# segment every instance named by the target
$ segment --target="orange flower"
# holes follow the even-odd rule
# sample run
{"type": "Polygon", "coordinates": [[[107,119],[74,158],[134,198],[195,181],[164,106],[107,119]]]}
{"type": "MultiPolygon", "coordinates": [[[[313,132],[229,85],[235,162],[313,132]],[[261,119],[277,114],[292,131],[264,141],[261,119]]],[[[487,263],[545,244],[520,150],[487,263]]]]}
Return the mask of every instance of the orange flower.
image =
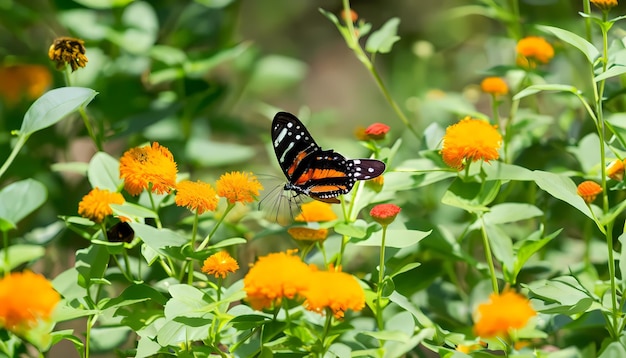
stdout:
{"type": "Polygon", "coordinates": [[[625,169],[623,160],[617,159],[613,161],[607,166],[606,172],[607,176],[612,179],[618,181],[622,181],[624,176],[625,169]]]}
{"type": "Polygon", "coordinates": [[[152,146],[138,147],[132,148],[124,153],[120,160],[120,178],[124,178],[124,187],[127,192],[134,196],[138,195],[145,189],[152,185],[152,192],[160,194],[169,193],[176,185],[176,181],[177,167],[172,154],[166,147],[162,147],[155,141],[152,146]]]}
{"type": "Polygon", "coordinates": [[[460,170],[464,168],[468,161],[477,161],[481,159],[488,162],[499,158],[498,150],[502,143],[502,137],[495,127],[484,121],[467,117],[459,122],[448,127],[443,138],[443,144],[441,152],[444,162],[451,167],[460,170]]]}
{"type": "Polygon", "coordinates": [[[607,11],[614,7],[618,5],[618,1],[616,0],[591,0],[591,4],[592,3],[600,9],[604,11],[607,11]]]}
{"type": "Polygon", "coordinates": [[[315,229],[304,227],[291,227],[287,231],[295,240],[310,241],[321,241],[326,239],[328,235],[328,229],[315,229]]]}
{"type": "Polygon", "coordinates": [[[375,221],[384,226],[391,224],[395,219],[398,214],[401,210],[401,208],[394,204],[380,204],[373,207],[370,212],[370,215],[375,221]]]}
{"type": "Polygon", "coordinates": [[[106,216],[113,214],[113,211],[108,204],[123,204],[125,201],[121,193],[111,192],[107,189],[102,190],[96,187],[89,192],[88,194],[84,196],[78,206],[78,214],[91,220],[98,223],[102,223],[106,216]]]}
{"type": "Polygon", "coordinates": [[[217,195],[226,198],[229,203],[233,204],[237,202],[244,203],[252,203],[258,196],[260,190],[264,189],[257,179],[252,173],[248,173],[237,171],[223,174],[216,182],[217,195]]]}
{"type": "Polygon", "coordinates": [[[510,330],[523,328],[527,323],[536,313],[527,298],[512,291],[506,291],[499,295],[495,294],[490,295],[490,301],[479,305],[476,314],[478,317],[474,326],[474,333],[482,338],[490,338],[494,337],[507,338],[510,330]]]}
{"type": "Polygon", "coordinates": [[[203,264],[202,271],[207,274],[213,275],[217,278],[225,278],[229,272],[230,273],[235,272],[239,267],[236,261],[225,251],[221,251],[217,253],[210,256],[205,260],[203,264]]]}
{"type": "Polygon", "coordinates": [[[301,205],[301,212],[297,217],[296,215],[295,221],[306,222],[314,222],[331,221],[337,219],[337,215],[333,212],[331,204],[315,200],[305,204],[301,205]]]}
{"type": "Polygon", "coordinates": [[[311,311],[322,313],[324,309],[329,308],[337,319],[343,318],[346,310],[350,309],[356,311],[360,311],[365,305],[365,295],[364,291],[357,281],[352,275],[338,271],[332,270],[330,271],[314,271],[309,278],[309,287],[302,293],[305,298],[304,307],[311,311]]]}
{"type": "Polygon", "coordinates": [[[33,100],[41,96],[50,85],[52,81],[52,76],[46,67],[39,65],[20,64],[0,68],[0,96],[5,98],[7,103],[11,105],[18,103],[24,98],[29,100],[33,100]]]}
{"type": "Polygon", "coordinates": [[[370,139],[378,140],[383,139],[384,139],[387,133],[389,132],[390,128],[388,125],[381,123],[374,123],[366,128],[365,131],[366,136],[370,139]]]}
{"type": "Polygon", "coordinates": [[[70,65],[72,72],[78,69],[78,67],[85,67],[88,60],[85,55],[86,51],[84,45],[84,41],[80,39],[68,37],[60,37],[55,39],[53,43],[49,48],[48,56],[52,61],[56,62],[56,67],[60,70],[64,68],[66,64],[70,65]]]}
{"type": "Polygon", "coordinates": [[[247,298],[253,308],[258,310],[271,307],[274,305],[279,305],[283,298],[294,299],[303,293],[310,286],[310,277],[312,273],[312,269],[302,261],[298,256],[294,256],[296,250],[290,250],[286,252],[272,253],[259,259],[244,278],[244,289],[247,294],[247,298]]]}
{"type": "Polygon", "coordinates": [[[377,192],[381,191],[384,185],[384,177],[385,176],[381,175],[373,179],[366,181],[365,185],[370,188],[377,192]]]}
{"type": "Polygon", "coordinates": [[[578,185],[577,190],[577,194],[582,197],[585,203],[589,204],[595,200],[596,196],[602,192],[602,187],[594,181],[584,181],[578,185]]]}
{"type": "Polygon", "coordinates": [[[518,54],[524,57],[529,60],[533,60],[544,64],[548,63],[554,56],[554,50],[552,46],[543,38],[535,36],[528,36],[528,37],[521,39],[516,46],[516,50],[518,54]]]}
{"type": "Polygon", "coordinates": [[[36,324],[38,320],[48,320],[54,308],[60,300],[60,295],[54,290],[52,284],[43,276],[29,271],[25,271],[21,273],[12,273],[0,279],[0,326],[17,333],[23,333],[36,324]]]}
{"type": "Polygon", "coordinates": [[[215,191],[211,185],[200,181],[194,182],[187,180],[177,183],[177,190],[175,200],[176,205],[186,207],[192,211],[196,211],[200,215],[207,211],[215,211],[218,203],[218,199],[215,191]]]}
{"type": "Polygon", "coordinates": [[[491,94],[495,96],[508,94],[508,87],[506,83],[502,78],[498,77],[487,77],[481,81],[481,88],[483,92],[491,94]]]}
{"type": "Polygon", "coordinates": [[[341,18],[346,22],[350,21],[354,23],[355,22],[356,22],[358,18],[358,14],[352,9],[349,9],[349,11],[342,10],[341,14],[341,18]]]}

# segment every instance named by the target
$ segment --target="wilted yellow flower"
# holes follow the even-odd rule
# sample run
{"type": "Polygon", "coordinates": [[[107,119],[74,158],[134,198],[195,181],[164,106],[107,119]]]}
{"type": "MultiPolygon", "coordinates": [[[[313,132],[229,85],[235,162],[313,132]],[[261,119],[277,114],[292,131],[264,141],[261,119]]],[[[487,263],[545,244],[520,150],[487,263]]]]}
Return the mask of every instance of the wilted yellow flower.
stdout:
{"type": "Polygon", "coordinates": [[[233,204],[237,202],[244,203],[251,203],[256,200],[259,194],[259,191],[263,189],[262,185],[258,181],[256,177],[252,173],[240,172],[237,171],[224,174],[216,181],[217,195],[226,198],[229,203],[233,204]]]}
{"type": "Polygon", "coordinates": [[[49,58],[56,63],[56,67],[60,70],[64,68],[66,64],[69,64],[73,72],[80,67],[85,67],[88,60],[85,55],[86,51],[84,45],[84,41],[80,39],[68,37],[60,37],[55,39],[52,45],[50,46],[48,54],[49,58]]]}
{"type": "Polygon", "coordinates": [[[197,211],[199,215],[200,215],[207,211],[212,211],[216,210],[218,202],[217,194],[211,185],[200,181],[194,182],[187,180],[177,183],[177,190],[175,200],[176,205],[186,207],[192,211],[197,211]]]}
{"type": "Polygon", "coordinates": [[[279,305],[283,298],[294,299],[303,293],[309,286],[312,269],[297,256],[295,256],[295,250],[291,250],[286,252],[274,253],[259,258],[244,278],[244,289],[247,294],[247,299],[253,308],[258,310],[271,307],[274,305],[279,305]]]}
{"type": "Polygon", "coordinates": [[[309,287],[303,291],[303,295],[306,299],[304,306],[309,310],[321,313],[327,308],[331,310],[336,318],[343,318],[345,312],[349,309],[356,311],[360,311],[365,305],[365,293],[355,277],[349,274],[336,270],[328,271],[313,271],[309,278],[309,287]]]}
{"type": "Polygon", "coordinates": [[[487,77],[481,81],[481,88],[483,92],[491,94],[495,96],[508,94],[508,87],[506,83],[502,78],[498,77],[487,77]]]}
{"type": "Polygon", "coordinates": [[[554,50],[552,46],[544,38],[535,36],[528,36],[528,37],[521,39],[516,46],[516,50],[518,54],[529,60],[533,60],[544,64],[548,63],[554,56],[554,50]]]}
{"type": "Polygon", "coordinates": [[[0,326],[17,333],[23,333],[36,324],[38,320],[48,320],[54,308],[60,300],[60,295],[54,289],[52,285],[44,276],[28,271],[12,273],[0,279],[0,326]]]}
{"type": "Polygon", "coordinates": [[[122,194],[104,189],[102,190],[96,187],[90,191],[87,195],[84,196],[78,206],[78,214],[91,220],[97,223],[101,223],[107,215],[113,215],[113,211],[108,204],[123,204],[125,201],[122,194]]]}
{"type": "Polygon", "coordinates": [[[499,158],[498,151],[502,143],[502,137],[495,127],[484,121],[467,117],[459,122],[448,127],[443,138],[443,143],[441,152],[444,162],[451,167],[459,170],[463,169],[467,162],[482,160],[488,162],[499,158]]]}
{"type": "Polygon", "coordinates": [[[490,295],[490,301],[479,305],[476,313],[477,319],[474,327],[474,331],[477,336],[484,338],[498,337],[503,338],[508,338],[509,330],[523,328],[528,323],[529,319],[535,316],[536,312],[531,306],[529,300],[523,296],[512,291],[506,291],[499,295],[495,294],[490,295]]]}
{"type": "Polygon", "coordinates": [[[577,190],[577,194],[582,197],[585,202],[589,204],[595,200],[598,194],[602,193],[602,187],[594,181],[584,181],[578,185],[577,190]]]}
{"type": "Polygon", "coordinates": [[[221,251],[217,253],[210,256],[205,260],[203,264],[202,271],[207,274],[213,275],[217,278],[225,278],[229,272],[230,273],[235,272],[239,267],[237,261],[230,256],[227,251],[221,251]]]}
{"type": "Polygon", "coordinates": [[[145,189],[152,185],[152,191],[159,194],[168,193],[176,186],[177,167],[172,154],[167,148],[161,146],[155,141],[152,146],[138,147],[132,148],[125,152],[120,160],[120,178],[124,179],[124,187],[127,192],[134,196],[138,195],[145,189]]]}

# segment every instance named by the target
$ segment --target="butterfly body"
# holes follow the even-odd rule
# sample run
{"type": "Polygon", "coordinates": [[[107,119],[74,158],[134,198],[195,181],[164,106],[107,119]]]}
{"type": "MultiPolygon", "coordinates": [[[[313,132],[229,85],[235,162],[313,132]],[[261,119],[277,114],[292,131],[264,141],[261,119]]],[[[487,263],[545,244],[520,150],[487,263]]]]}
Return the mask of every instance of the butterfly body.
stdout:
{"type": "Polygon", "coordinates": [[[372,179],[382,174],[385,169],[385,164],[381,161],[373,159],[348,159],[333,150],[323,150],[316,143],[304,125],[292,114],[285,112],[278,112],[272,121],[272,143],[280,166],[288,181],[284,186],[283,190],[293,192],[295,196],[304,195],[320,201],[331,203],[339,203],[337,196],[348,193],[357,181],[372,179]]]}

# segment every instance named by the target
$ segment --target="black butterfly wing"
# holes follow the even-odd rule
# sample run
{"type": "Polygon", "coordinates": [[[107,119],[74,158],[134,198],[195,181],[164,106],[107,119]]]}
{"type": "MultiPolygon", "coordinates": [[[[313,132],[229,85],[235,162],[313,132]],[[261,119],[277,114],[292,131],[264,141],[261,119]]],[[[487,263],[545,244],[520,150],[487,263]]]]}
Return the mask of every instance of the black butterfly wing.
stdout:
{"type": "Polygon", "coordinates": [[[311,154],[321,150],[305,127],[295,115],[285,112],[278,112],[273,119],[271,133],[274,150],[280,166],[290,183],[293,183],[294,174],[302,171],[301,165],[305,159],[311,154]]]}

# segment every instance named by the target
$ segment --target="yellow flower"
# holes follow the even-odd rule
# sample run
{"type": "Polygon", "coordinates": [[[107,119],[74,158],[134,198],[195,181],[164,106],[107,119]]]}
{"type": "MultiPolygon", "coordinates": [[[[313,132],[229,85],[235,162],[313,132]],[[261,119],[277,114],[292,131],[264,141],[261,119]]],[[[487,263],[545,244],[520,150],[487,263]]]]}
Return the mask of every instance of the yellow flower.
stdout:
{"type": "Polygon", "coordinates": [[[215,191],[211,185],[200,181],[194,182],[187,180],[177,183],[177,190],[175,200],[176,205],[186,207],[192,211],[197,211],[199,215],[207,211],[214,211],[217,207],[218,199],[215,191]]]}
{"type": "Polygon", "coordinates": [[[474,333],[481,338],[490,338],[494,337],[507,338],[510,330],[523,328],[527,323],[536,313],[527,298],[512,291],[506,291],[499,295],[495,294],[490,295],[490,301],[479,305],[476,314],[478,317],[474,326],[474,333]]]}
{"type": "Polygon", "coordinates": [[[609,164],[606,169],[606,173],[608,177],[614,180],[618,181],[622,181],[624,176],[625,169],[623,160],[617,159],[616,159],[609,164]]]}
{"type": "Polygon", "coordinates": [[[602,193],[602,187],[594,181],[584,181],[578,185],[577,190],[577,194],[582,197],[585,203],[589,204],[595,200],[598,194],[602,193]]]}
{"type": "Polygon", "coordinates": [[[477,161],[481,159],[487,162],[500,158],[498,151],[502,143],[502,137],[495,127],[484,121],[467,117],[459,122],[448,127],[443,138],[443,143],[441,152],[444,162],[455,169],[461,170],[470,161],[477,161]]]}
{"type": "Polygon", "coordinates": [[[52,76],[46,67],[39,65],[20,64],[4,67],[0,67],[0,90],[0,96],[4,97],[7,103],[11,105],[18,103],[24,98],[29,100],[33,100],[41,96],[50,85],[52,81],[52,76]]]}
{"type": "Polygon", "coordinates": [[[381,175],[373,179],[369,180],[365,182],[366,187],[370,188],[376,192],[380,192],[382,189],[384,185],[384,177],[385,176],[381,175]]]}
{"type": "Polygon", "coordinates": [[[481,88],[483,92],[491,94],[495,96],[508,94],[508,87],[506,83],[502,78],[498,77],[487,77],[481,81],[481,88]]]}
{"type": "Polygon", "coordinates": [[[259,259],[244,278],[244,289],[247,294],[247,299],[253,308],[258,310],[280,304],[283,298],[293,299],[298,297],[305,290],[309,287],[312,269],[302,261],[298,256],[294,256],[296,250],[290,250],[286,252],[272,253],[259,259]]]}
{"type": "Polygon", "coordinates": [[[343,318],[346,310],[350,309],[356,311],[360,311],[365,305],[365,295],[364,291],[356,279],[352,275],[338,271],[333,270],[329,271],[314,271],[309,278],[309,287],[302,293],[305,298],[304,307],[312,311],[321,313],[328,307],[336,318],[343,318]]]}
{"type": "Polygon", "coordinates": [[[0,326],[17,333],[23,333],[36,324],[38,320],[48,320],[54,308],[60,300],[60,295],[54,290],[52,284],[43,276],[29,271],[25,271],[21,273],[11,273],[0,280],[0,326]]]}
{"type": "Polygon", "coordinates": [[[177,168],[171,153],[167,148],[161,146],[155,141],[152,146],[138,147],[132,148],[125,152],[120,160],[120,178],[124,178],[124,187],[127,192],[134,196],[139,195],[144,189],[148,189],[150,184],[152,184],[152,191],[159,194],[168,193],[176,186],[176,180],[177,168]]]}
{"type": "Polygon", "coordinates": [[[331,221],[337,219],[337,215],[333,212],[331,204],[315,200],[301,205],[301,210],[300,215],[296,216],[295,221],[306,222],[314,222],[331,221]]]}
{"type": "Polygon", "coordinates": [[[78,206],[78,214],[91,220],[98,223],[102,223],[106,216],[113,214],[113,211],[108,204],[123,204],[125,201],[123,197],[120,193],[114,192],[104,189],[102,190],[96,187],[90,191],[87,195],[84,196],[78,206]]]}
{"type": "Polygon", "coordinates": [[[252,173],[248,173],[235,171],[236,172],[225,173],[217,180],[216,185],[218,196],[226,198],[229,203],[233,204],[237,202],[244,203],[252,203],[258,196],[260,190],[264,189],[257,179],[252,173]]]}
{"type": "Polygon", "coordinates": [[[592,3],[600,9],[603,10],[609,10],[614,7],[618,5],[618,1],[616,0],[591,0],[591,4],[592,3]]]}
{"type": "Polygon", "coordinates": [[[529,36],[522,39],[517,43],[516,49],[517,53],[525,58],[530,61],[534,60],[535,61],[545,64],[549,62],[554,56],[554,50],[552,46],[543,38],[535,36],[529,36]]]}
{"type": "Polygon", "coordinates": [[[328,229],[313,229],[305,227],[291,227],[287,231],[295,240],[310,241],[321,241],[326,239],[328,235],[328,229]]]}
{"type": "Polygon", "coordinates": [[[72,68],[72,72],[81,67],[85,67],[88,60],[85,55],[86,51],[84,45],[84,41],[80,39],[68,37],[60,37],[55,39],[53,43],[49,48],[48,56],[52,61],[56,62],[56,67],[60,70],[64,68],[67,63],[72,68]]]}
{"type": "Polygon", "coordinates": [[[203,264],[202,271],[207,274],[213,275],[217,278],[225,278],[228,273],[235,272],[239,267],[236,261],[225,251],[221,251],[217,253],[210,256],[205,260],[203,264]]]}

